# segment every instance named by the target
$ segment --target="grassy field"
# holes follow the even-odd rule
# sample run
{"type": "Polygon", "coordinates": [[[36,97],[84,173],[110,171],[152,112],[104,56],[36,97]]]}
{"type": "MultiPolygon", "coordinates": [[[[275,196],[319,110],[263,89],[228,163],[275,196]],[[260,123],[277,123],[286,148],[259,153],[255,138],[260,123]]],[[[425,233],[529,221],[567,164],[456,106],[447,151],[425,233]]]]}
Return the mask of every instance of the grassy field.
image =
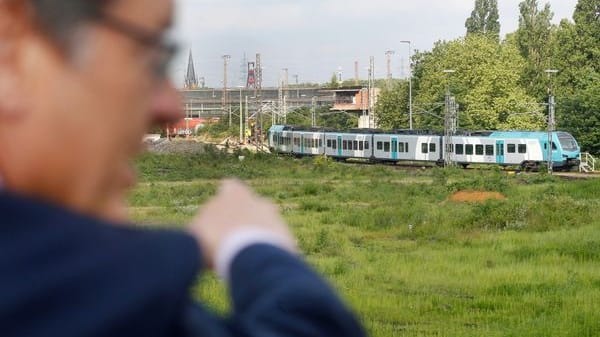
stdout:
{"type": "MultiPolygon", "coordinates": [[[[326,276],[358,314],[372,336],[600,336],[600,180],[564,181],[542,175],[510,176],[498,170],[402,170],[380,165],[344,165],[322,158],[295,159],[248,155],[242,163],[236,157],[211,152],[193,156],[163,155],[147,155],[138,161],[142,181],[130,197],[133,217],[142,223],[183,225],[193,217],[199,205],[214,194],[220,178],[234,176],[244,179],[260,193],[276,201],[293,230],[308,261],[326,276]],[[466,190],[502,192],[507,199],[481,203],[460,203],[449,201],[454,192],[466,190]]],[[[228,301],[224,287],[208,273],[193,294],[223,314],[228,311],[228,301]]]]}

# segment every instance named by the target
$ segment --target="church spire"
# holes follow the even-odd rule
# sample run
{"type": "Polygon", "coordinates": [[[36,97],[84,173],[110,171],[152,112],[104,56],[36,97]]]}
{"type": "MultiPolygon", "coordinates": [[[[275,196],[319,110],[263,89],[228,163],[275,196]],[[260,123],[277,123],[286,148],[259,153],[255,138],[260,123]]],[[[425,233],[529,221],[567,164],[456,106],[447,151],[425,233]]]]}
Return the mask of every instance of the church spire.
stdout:
{"type": "Polygon", "coordinates": [[[192,53],[191,49],[190,49],[187,69],[185,77],[185,84],[184,88],[187,89],[197,89],[198,87],[198,81],[195,70],[194,65],[192,53]]]}

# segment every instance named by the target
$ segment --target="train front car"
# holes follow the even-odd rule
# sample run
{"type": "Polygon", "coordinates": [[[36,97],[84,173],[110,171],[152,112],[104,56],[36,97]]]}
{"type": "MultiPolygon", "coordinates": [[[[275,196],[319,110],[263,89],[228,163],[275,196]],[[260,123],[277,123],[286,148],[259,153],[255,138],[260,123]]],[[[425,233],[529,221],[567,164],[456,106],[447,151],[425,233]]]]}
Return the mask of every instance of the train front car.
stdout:
{"type": "Polygon", "coordinates": [[[580,160],[581,150],[575,138],[570,133],[558,131],[553,133],[553,154],[552,158],[553,162],[553,167],[569,170],[580,165],[580,160]],[[556,149],[554,148],[556,143],[556,149]]]}

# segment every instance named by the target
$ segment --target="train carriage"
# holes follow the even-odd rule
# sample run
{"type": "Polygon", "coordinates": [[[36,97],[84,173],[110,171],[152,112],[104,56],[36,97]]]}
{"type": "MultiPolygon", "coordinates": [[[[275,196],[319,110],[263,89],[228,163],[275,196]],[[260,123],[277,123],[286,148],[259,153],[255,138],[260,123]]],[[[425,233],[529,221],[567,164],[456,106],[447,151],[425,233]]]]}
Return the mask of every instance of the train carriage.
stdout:
{"type": "MultiPolygon", "coordinates": [[[[444,163],[444,136],[428,132],[408,130],[402,130],[385,133],[378,130],[359,130],[347,132],[314,128],[296,128],[288,126],[276,125],[269,130],[269,146],[273,152],[286,153],[302,156],[307,155],[326,155],[330,157],[341,159],[356,158],[377,161],[388,161],[395,162],[408,161],[444,163]]],[[[552,133],[552,142],[548,143],[548,133],[540,132],[505,131],[506,132],[488,131],[466,133],[452,137],[451,144],[447,144],[452,161],[464,166],[472,164],[489,164],[519,166],[525,169],[534,169],[548,162],[548,146],[552,147],[552,166],[557,169],[569,169],[579,165],[580,149],[575,139],[568,133],[559,131],[552,133]]]]}

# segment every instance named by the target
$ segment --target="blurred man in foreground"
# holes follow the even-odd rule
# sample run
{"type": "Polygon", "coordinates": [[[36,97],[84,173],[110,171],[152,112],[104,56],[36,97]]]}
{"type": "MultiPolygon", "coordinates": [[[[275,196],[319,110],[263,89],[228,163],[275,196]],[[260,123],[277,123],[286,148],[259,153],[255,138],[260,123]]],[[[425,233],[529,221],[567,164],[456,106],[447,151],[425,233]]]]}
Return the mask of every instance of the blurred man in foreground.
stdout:
{"type": "Polygon", "coordinates": [[[0,336],[225,336],[364,336],[360,326],[326,284],[295,256],[294,241],[273,204],[256,196],[240,182],[226,181],[217,196],[204,207],[185,233],[141,230],[126,226],[126,192],[135,183],[131,160],[140,150],[142,136],[150,126],[181,118],[178,95],[165,76],[173,49],[162,36],[171,23],[172,0],[0,0],[0,336]],[[228,318],[218,318],[190,300],[189,289],[199,272],[212,267],[229,283],[234,310],[228,318]]]}

